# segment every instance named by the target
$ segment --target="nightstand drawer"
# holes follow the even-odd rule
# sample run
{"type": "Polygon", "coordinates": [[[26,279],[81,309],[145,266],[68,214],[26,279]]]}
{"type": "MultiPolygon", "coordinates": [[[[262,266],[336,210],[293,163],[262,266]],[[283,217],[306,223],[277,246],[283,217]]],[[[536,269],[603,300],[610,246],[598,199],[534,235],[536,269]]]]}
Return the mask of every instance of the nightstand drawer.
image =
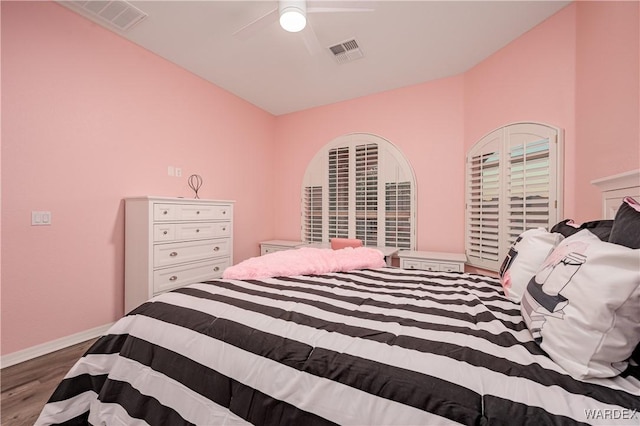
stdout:
{"type": "Polygon", "coordinates": [[[466,261],[466,255],[459,253],[429,252],[403,250],[399,252],[400,263],[400,267],[406,269],[414,269],[438,272],[464,272],[464,264],[466,261]]]}
{"type": "Polygon", "coordinates": [[[401,267],[405,269],[415,269],[433,271],[440,271],[440,266],[438,263],[428,262],[424,262],[412,260],[403,260],[401,267]]]}
{"type": "Polygon", "coordinates": [[[270,240],[266,241],[260,242],[261,255],[263,255],[280,251],[289,250],[295,249],[299,247],[306,246],[307,244],[301,241],[281,240],[270,240]]]}
{"type": "Polygon", "coordinates": [[[439,270],[443,272],[464,272],[463,269],[463,265],[458,263],[441,263],[439,266],[439,270]]]}
{"type": "Polygon", "coordinates": [[[228,267],[230,263],[229,258],[220,259],[161,269],[154,271],[154,294],[174,289],[189,284],[213,279],[220,278],[224,269],[228,267]]]}
{"type": "Polygon", "coordinates": [[[213,239],[211,240],[200,240],[196,241],[167,244],[158,244],[154,245],[154,256],[153,263],[154,267],[162,267],[210,258],[225,256],[229,255],[229,239],[213,239]]]}
{"type": "Polygon", "coordinates": [[[274,246],[266,245],[262,245],[261,248],[261,255],[263,255],[280,251],[290,250],[296,248],[290,247],[274,246]]]}

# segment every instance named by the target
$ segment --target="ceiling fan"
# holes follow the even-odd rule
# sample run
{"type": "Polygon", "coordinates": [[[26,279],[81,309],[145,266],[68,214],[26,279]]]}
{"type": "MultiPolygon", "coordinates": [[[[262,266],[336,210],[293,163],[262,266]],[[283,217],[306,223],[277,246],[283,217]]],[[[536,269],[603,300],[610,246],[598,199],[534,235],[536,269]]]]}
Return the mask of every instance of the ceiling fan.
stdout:
{"type": "Polygon", "coordinates": [[[312,13],[357,12],[371,12],[375,10],[367,7],[326,7],[308,6],[306,0],[278,0],[278,6],[233,33],[234,36],[242,40],[246,40],[254,36],[262,29],[276,21],[280,21],[280,25],[285,31],[292,32],[300,32],[304,41],[305,45],[311,54],[315,54],[322,48],[310,24],[307,20],[307,14],[312,13]]]}

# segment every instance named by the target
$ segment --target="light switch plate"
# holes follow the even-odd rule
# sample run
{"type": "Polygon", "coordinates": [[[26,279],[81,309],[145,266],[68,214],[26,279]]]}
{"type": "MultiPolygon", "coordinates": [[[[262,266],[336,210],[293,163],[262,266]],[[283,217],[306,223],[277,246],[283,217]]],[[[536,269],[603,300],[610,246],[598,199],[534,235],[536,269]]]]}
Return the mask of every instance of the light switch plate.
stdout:
{"type": "Polygon", "coordinates": [[[47,226],[51,225],[52,217],[50,211],[32,211],[32,217],[31,226],[47,226]]]}

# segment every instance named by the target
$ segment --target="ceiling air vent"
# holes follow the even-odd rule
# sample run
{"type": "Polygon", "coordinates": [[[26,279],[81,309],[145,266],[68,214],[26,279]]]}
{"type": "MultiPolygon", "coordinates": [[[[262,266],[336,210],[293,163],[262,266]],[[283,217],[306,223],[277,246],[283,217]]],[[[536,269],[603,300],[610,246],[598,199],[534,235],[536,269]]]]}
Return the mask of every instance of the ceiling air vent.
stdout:
{"type": "Polygon", "coordinates": [[[352,39],[329,47],[329,49],[333,54],[337,62],[341,64],[352,61],[356,59],[362,58],[364,55],[358,44],[355,39],[352,39]]]}
{"type": "Polygon", "coordinates": [[[80,10],[82,13],[99,21],[107,23],[123,31],[128,30],[148,16],[148,15],[128,2],[120,0],[111,1],[91,0],[86,1],[63,1],[62,4],[72,6],[73,9],[80,10]]]}

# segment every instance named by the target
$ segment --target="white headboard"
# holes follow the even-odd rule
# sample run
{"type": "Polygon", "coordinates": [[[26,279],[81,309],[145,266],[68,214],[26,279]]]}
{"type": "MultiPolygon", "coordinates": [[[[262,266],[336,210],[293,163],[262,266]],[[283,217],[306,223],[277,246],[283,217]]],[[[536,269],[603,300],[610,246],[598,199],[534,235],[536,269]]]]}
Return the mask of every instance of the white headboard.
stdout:
{"type": "Polygon", "coordinates": [[[603,211],[603,219],[613,219],[625,196],[630,196],[640,202],[640,169],[631,171],[591,181],[592,184],[598,187],[602,191],[603,211]]]}

